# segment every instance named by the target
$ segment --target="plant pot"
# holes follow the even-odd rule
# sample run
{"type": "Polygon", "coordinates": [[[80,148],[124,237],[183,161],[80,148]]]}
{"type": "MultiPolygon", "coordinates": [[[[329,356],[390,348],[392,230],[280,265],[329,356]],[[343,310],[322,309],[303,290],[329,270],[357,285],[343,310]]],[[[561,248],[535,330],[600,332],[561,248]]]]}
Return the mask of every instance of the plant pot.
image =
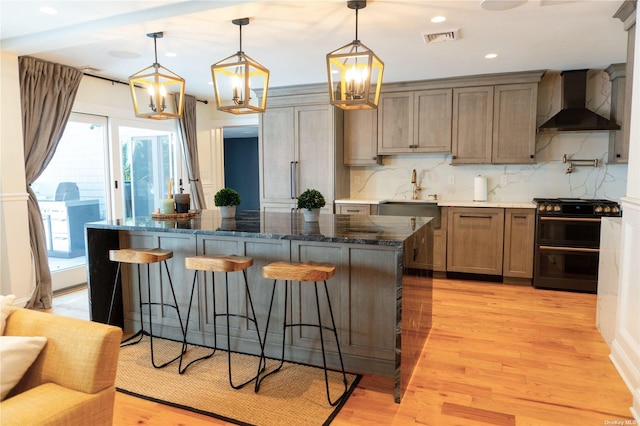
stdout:
{"type": "Polygon", "coordinates": [[[222,218],[234,218],[236,213],[236,206],[220,206],[220,207],[222,218]]]}
{"type": "Polygon", "coordinates": [[[305,208],[306,209],[302,209],[303,214],[305,223],[306,222],[317,222],[319,219],[320,210],[319,208],[313,209],[310,210],[305,208]]]}

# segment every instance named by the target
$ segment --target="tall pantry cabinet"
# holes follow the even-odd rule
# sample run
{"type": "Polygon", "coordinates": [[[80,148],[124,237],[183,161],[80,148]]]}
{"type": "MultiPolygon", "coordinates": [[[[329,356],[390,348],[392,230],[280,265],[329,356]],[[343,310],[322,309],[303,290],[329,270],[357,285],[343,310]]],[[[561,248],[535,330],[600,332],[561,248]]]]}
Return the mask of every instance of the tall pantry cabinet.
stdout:
{"type": "Polygon", "coordinates": [[[327,212],[333,212],[333,203],[336,198],[347,198],[349,194],[349,177],[348,170],[343,163],[343,111],[330,105],[324,84],[322,93],[295,94],[287,88],[279,88],[269,92],[267,111],[260,116],[260,185],[261,211],[290,211],[296,208],[296,197],[306,189],[318,189],[324,196],[327,203],[323,210],[327,212]]]}

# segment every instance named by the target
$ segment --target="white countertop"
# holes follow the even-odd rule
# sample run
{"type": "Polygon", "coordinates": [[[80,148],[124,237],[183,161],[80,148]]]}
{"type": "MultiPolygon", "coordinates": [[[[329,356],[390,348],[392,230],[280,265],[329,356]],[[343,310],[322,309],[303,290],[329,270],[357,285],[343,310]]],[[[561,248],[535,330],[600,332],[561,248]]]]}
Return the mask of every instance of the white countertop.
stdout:
{"type": "MultiPolygon", "coordinates": [[[[438,206],[449,207],[483,207],[506,208],[526,208],[535,209],[537,204],[531,202],[494,201],[486,201],[482,202],[478,201],[458,200],[438,200],[437,202],[438,206]]],[[[380,204],[388,202],[401,202],[416,203],[433,202],[433,200],[420,200],[398,199],[339,199],[334,202],[340,204],[380,204]]]]}

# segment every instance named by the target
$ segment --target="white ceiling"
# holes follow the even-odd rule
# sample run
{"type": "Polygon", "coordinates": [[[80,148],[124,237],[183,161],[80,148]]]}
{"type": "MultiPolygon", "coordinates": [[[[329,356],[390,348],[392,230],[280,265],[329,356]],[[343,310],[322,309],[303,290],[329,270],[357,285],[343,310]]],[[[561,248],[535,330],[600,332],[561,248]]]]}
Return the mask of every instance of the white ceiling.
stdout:
{"type": "MultiPolygon", "coordinates": [[[[251,16],[251,24],[243,28],[243,51],[269,69],[271,87],[327,82],[325,54],[353,41],[355,34],[355,12],[347,7],[345,0],[216,0],[182,1],[178,0],[112,1],[91,0],[73,1],[0,0],[2,50],[28,55],[77,67],[94,67],[87,73],[125,81],[132,74],[154,63],[153,41],[146,33],[164,31],[166,36],[158,41],[158,63],[186,79],[186,92],[202,99],[213,99],[210,65],[235,53],[239,47],[239,30],[230,20],[251,16]],[[46,15],[37,10],[45,4],[58,10],[56,15],[46,15]],[[165,57],[166,52],[175,52],[177,57],[165,57]]],[[[493,11],[482,8],[479,0],[369,0],[367,7],[359,12],[359,39],[385,62],[383,82],[391,82],[540,69],[560,70],[575,69],[603,69],[613,63],[624,62],[626,55],[626,35],[621,21],[613,17],[623,0],[529,0],[514,9],[493,11]],[[455,30],[460,29],[460,40],[425,44],[422,33],[455,30]],[[448,18],[444,23],[434,24],[429,20],[438,14],[448,18]],[[489,61],[483,57],[488,53],[497,53],[498,57],[489,61]]]]}

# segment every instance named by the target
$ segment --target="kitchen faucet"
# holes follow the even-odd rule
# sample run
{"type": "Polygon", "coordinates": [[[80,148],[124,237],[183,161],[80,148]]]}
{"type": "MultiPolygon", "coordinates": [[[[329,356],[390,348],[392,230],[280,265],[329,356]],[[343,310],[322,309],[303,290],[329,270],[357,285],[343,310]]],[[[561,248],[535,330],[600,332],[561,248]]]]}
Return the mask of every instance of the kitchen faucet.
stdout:
{"type": "Polygon", "coordinates": [[[413,200],[417,200],[418,191],[422,190],[422,188],[417,185],[417,176],[415,168],[414,170],[413,168],[411,178],[411,182],[413,185],[413,200]]]}

